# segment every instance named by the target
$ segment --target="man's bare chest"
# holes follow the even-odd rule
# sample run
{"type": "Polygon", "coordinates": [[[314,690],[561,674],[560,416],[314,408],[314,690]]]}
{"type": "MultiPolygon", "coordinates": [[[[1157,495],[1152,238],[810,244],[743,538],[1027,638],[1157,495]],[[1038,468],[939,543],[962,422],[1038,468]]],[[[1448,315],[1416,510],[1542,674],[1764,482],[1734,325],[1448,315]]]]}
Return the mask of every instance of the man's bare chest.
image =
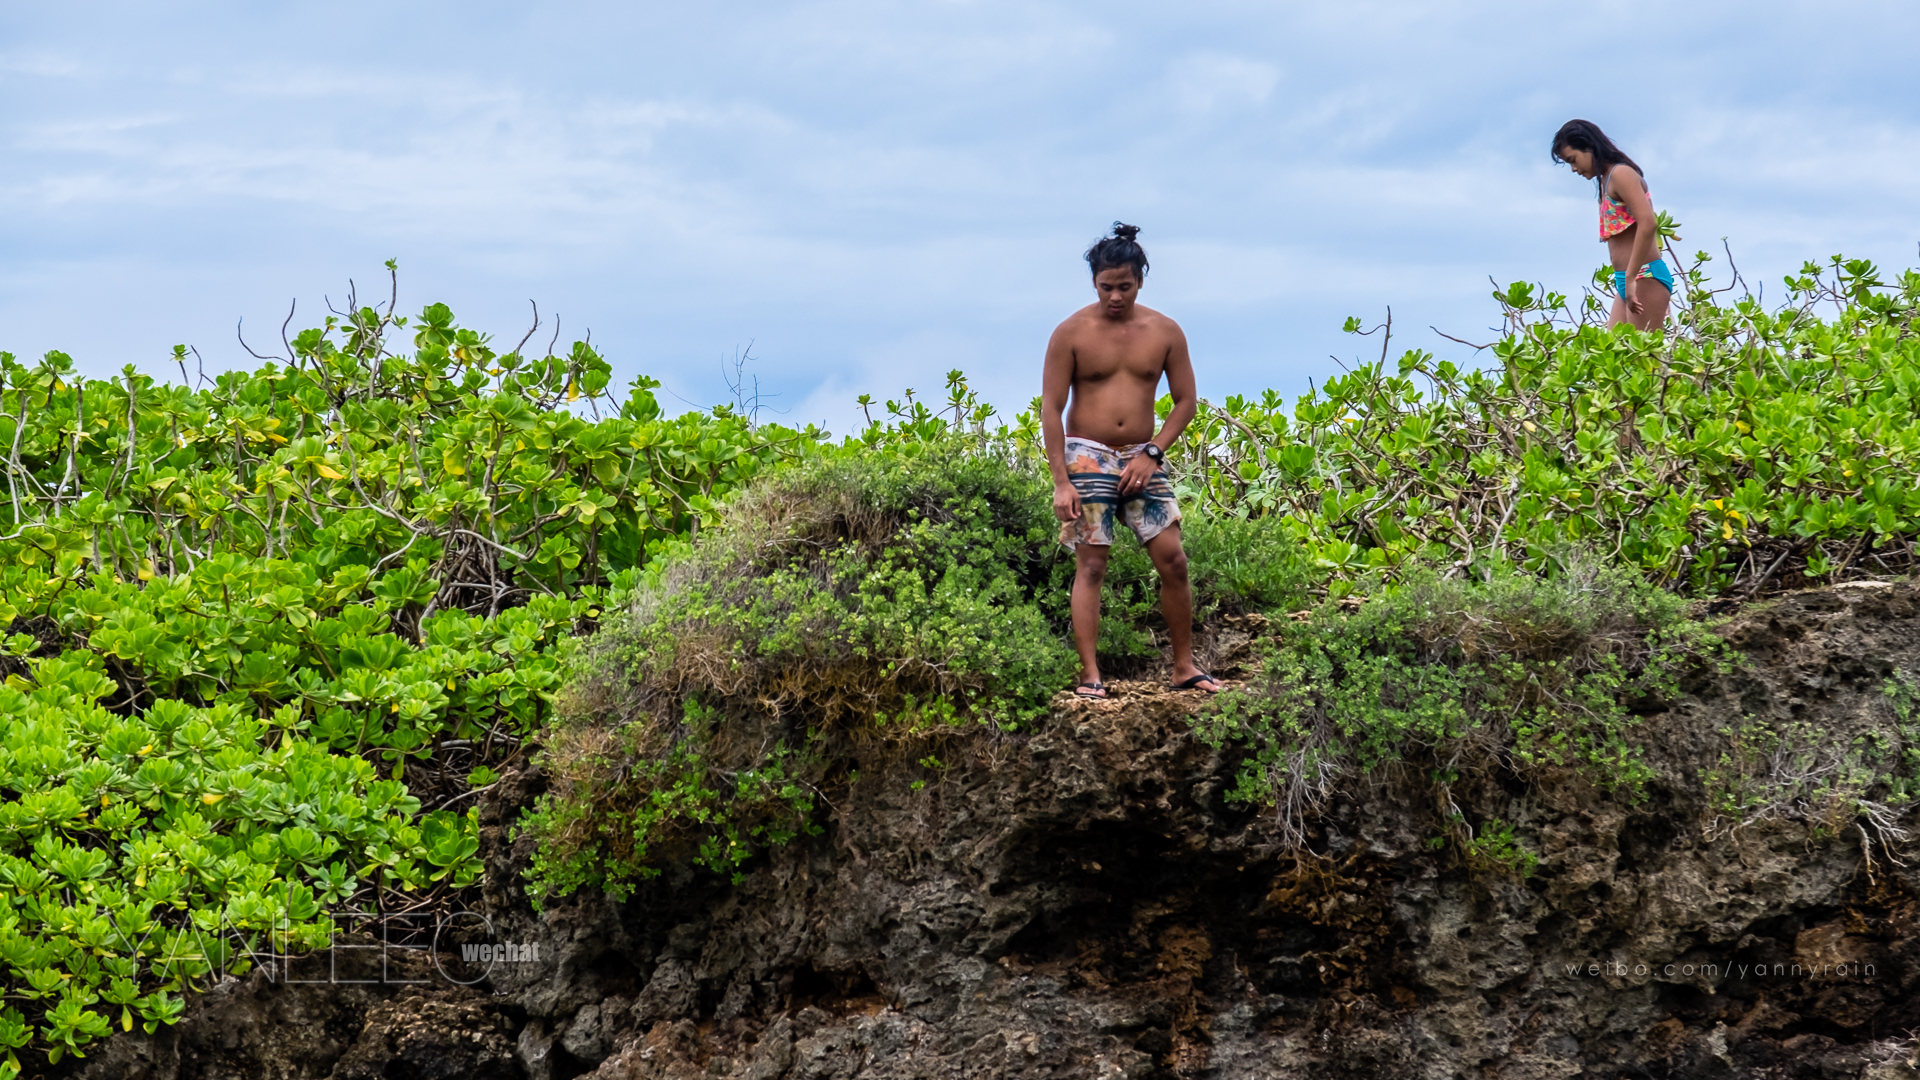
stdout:
{"type": "Polygon", "coordinates": [[[1139,340],[1127,342],[1095,341],[1076,345],[1074,352],[1074,380],[1081,382],[1101,382],[1111,380],[1149,382],[1157,382],[1165,370],[1167,347],[1162,343],[1139,340]]]}

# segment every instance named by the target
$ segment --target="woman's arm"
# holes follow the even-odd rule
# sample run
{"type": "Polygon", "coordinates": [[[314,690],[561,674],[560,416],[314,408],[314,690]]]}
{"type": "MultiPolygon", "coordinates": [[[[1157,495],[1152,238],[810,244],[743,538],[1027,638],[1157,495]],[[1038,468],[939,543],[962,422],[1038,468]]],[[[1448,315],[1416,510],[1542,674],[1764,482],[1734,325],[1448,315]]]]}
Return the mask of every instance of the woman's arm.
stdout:
{"type": "Polygon", "coordinates": [[[1658,220],[1643,179],[1630,165],[1616,165],[1609,178],[1614,194],[1624,205],[1637,226],[1627,269],[1627,296],[1623,297],[1633,314],[1640,314],[1642,307],[1637,298],[1635,284],[1640,278],[1643,267],[1658,256],[1660,244],[1658,220]]]}

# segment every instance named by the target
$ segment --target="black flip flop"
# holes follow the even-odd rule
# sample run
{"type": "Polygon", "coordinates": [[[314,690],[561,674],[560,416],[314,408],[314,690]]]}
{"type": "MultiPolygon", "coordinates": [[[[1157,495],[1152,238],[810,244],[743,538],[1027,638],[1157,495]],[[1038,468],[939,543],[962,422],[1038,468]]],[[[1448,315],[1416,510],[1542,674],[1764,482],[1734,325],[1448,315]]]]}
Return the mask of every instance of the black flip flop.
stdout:
{"type": "Polygon", "coordinates": [[[1107,700],[1108,696],[1103,683],[1096,681],[1094,682],[1084,682],[1077,684],[1074,688],[1074,696],[1088,700],[1107,700]],[[1097,690],[1097,694],[1081,692],[1088,689],[1097,690]]]}
{"type": "MultiPolygon", "coordinates": [[[[1171,691],[1186,691],[1198,689],[1201,682],[1220,682],[1204,672],[1178,684],[1170,686],[1171,691]]],[[[1217,693],[1217,690],[1205,690],[1204,693],[1217,693]]]]}

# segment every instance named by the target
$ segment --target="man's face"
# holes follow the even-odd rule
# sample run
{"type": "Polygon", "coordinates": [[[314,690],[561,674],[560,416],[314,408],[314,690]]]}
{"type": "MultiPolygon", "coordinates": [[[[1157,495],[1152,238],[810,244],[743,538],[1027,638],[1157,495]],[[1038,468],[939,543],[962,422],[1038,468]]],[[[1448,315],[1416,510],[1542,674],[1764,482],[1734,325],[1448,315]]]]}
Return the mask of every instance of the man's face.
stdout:
{"type": "Polygon", "coordinates": [[[1094,276],[1094,283],[1105,313],[1110,316],[1123,316],[1129,311],[1136,301],[1141,282],[1130,267],[1104,269],[1094,276]]]}

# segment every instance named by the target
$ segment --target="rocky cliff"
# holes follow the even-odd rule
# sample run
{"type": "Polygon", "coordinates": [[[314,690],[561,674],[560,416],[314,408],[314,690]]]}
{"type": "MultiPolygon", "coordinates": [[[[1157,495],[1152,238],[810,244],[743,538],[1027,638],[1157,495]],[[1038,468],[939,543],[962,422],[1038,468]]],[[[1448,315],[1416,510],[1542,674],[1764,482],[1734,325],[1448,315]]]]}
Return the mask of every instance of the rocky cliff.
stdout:
{"type": "Polygon", "coordinates": [[[1187,733],[1197,697],[1124,682],[1112,702],[1062,700],[1038,734],[952,744],[941,772],[875,759],[832,802],[826,834],[763,857],[735,884],[693,872],[656,880],[623,905],[579,896],[536,916],[524,900],[508,822],[540,789],[537,773],[512,777],[489,793],[485,910],[493,941],[518,943],[475,987],[454,986],[423,953],[358,954],[363,983],[335,982],[319,957],[292,966],[308,983],[270,982],[264,969],[198,999],[185,1023],[154,1036],[126,1035],[75,1064],[96,1080],[504,1078],[1309,1077],[1914,1077],[1912,1030],[1920,1029],[1920,861],[1904,858],[1896,832],[1833,810],[1793,762],[1843,761],[1857,737],[1889,726],[1888,677],[1920,668],[1920,588],[1872,583],[1787,596],[1734,614],[1720,631],[1746,660],[1733,672],[1698,671],[1676,701],[1642,703],[1641,733],[1659,777],[1639,802],[1608,795],[1571,775],[1488,772],[1455,785],[1469,812],[1511,821],[1540,860],[1529,877],[1475,869],[1428,843],[1444,826],[1420,775],[1357,777],[1320,822],[1312,853],[1282,850],[1267,817],[1224,800],[1235,764],[1187,733]],[[1748,825],[1715,812],[1703,783],[1742,724],[1802,734],[1806,755],[1759,761],[1755,790],[1780,796],[1748,825]]]}

